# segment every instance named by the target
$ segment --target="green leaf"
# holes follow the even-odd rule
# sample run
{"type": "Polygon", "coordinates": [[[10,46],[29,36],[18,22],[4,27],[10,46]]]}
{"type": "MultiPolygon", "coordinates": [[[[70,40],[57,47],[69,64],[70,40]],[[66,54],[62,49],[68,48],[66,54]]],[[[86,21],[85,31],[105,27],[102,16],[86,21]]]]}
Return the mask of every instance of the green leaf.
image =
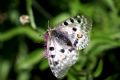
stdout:
{"type": "Polygon", "coordinates": [[[43,58],[43,53],[42,55],[43,50],[39,49],[37,50],[36,50],[29,54],[25,59],[20,62],[18,62],[20,63],[16,65],[16,67],[18,70],[25,69],[30,69],[43,58]]]}
{"type": "Polygon", "coordinates": [[[42,35],[43,35],[44,31],[42,29],[40,30],[41,32],[40,34],[37,32],[27,26],[21,26],[16,28],[6,31],[8,32],[0,33],[0,41],[3,41],[1,42],[6,41],[18,35],[24,35],[28,37],[37,42],[39,42],[43,41],[43,37],[39,35],[41,34],[42,35]]]}
{"type": "Polygon", "coordinates": [[[76,77],[69,73],[68,76],[68,80],[77,80],[76,77]]]}
{"type": "Polygon", "coordinates": [[[53,18],[50,22],[51,25],[56,25],[62,22],[71,16],[67,13],[62,13],[53,18]]]}
{"type": "Polygon", "coordinates": [[[103,62],[104,61],[100,60],[96,70],[93,72],[93,76],[96,77],[100,76],[101,72],[102,73],[103,66],[103,62]]]}
{"type": "Polygon", "coordinates": [[[29,80],[30,76],[30,72],[28,71],[22,71],[18,73],[18,75],[17,80],[29,80]]]}
{"type": "Polygon", "coordinates": [[[105,80],[118,80],[119,74],[116,74],[112,75],[106,78],[105,80]]]}
{"type": "Polygon", "coordinates": [[[48,60],[45,60],[41,62],[39,66],[40,69],[43,70],[47,69],[48,67],[48,60]]]}
{"type": "Polygon", "coordinates": [[[9,70],[10,72],[11,65],[9,61],[7,61],[3,60],[5,61],[1,60],[0,63],[0,80],[6,80],[8,76],[9,70]]]}

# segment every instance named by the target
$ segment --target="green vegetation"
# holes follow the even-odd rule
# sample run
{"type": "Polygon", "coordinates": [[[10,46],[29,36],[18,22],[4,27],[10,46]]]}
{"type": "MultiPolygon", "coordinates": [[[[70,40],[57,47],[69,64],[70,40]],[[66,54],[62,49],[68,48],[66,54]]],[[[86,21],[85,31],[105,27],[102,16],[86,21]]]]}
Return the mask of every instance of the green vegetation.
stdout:
{"type": "Polygon", "coordinates": [[[67,18],[80,13],[87,16],[92,19],[93,25],[90,35],[91,40],[88,47],[82,51],[78,61],[75,65],[71,67],[68,73],[63,80],[114,80],[118,80],[120,75],[120,61],[119,63],[120,49],[120,0],[90,0],[92,1],[86,0],[59,0],[61,1],[55,0],[25,0],[27,1],[21,0],[1,0],[0,5],[0,80],[43,80],[43,79],[48,77],[49,80],[55,80],[55,79],[50,70],[48,70],[49,68],[47,60],[43,57],[44,49],[43,45],[44,43],[43,36],[46,31],[47,31],[48,27],[47,28],[48,25],[53,26],[66,19],[67,18]],[[24,14],[25,14],[29,15],[30,19],[30,24],[22,25],[19,21],[19,17],[24,14]],[[48,21],[50,21],[50,24],[48,24],[48,21]],[[46,75],[45,77],[42,75],[46,75]]]}

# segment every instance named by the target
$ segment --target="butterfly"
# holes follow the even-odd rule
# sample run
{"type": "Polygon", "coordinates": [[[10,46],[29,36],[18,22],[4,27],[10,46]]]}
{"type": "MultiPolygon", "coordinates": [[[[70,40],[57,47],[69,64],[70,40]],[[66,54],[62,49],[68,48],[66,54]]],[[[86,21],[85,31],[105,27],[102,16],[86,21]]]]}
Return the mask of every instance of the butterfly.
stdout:
{"type": "Polygon", "coordinates": [[[60,78],[64,77],[68,71],[71,66],[75,64],[78,59],[79,55],[79,50],[86,48],[88,44],[89,40],[88,32],[91,30],[92,23],[91,22],[88,18],[82,15],[76,15],[78,16],[74,16],[68,19],[67,19],[55,27],[56,28],[50,29],[46,32],[44,37],[45,37],[46,46],[46,50],[44,55],[48,58],[49,65],[53,74],[56,76],[54,77],[60,78]]]}

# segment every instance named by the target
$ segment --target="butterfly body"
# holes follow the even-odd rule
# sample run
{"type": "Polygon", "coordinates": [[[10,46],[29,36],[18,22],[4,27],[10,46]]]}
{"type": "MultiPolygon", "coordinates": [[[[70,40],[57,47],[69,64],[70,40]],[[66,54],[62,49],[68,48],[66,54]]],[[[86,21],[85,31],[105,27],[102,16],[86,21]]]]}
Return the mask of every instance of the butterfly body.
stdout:
{"type": "Polygon", "coordinates": [[[75,64],[78,59],[79,54],[78,51],[79,50],[85,48],[88,44],[89,39],[88,38],[88,32],[84,30],[86,30],[88,26],[85,25],[88,25],[87,19],[85,17],[81,16],[76,16],[66,20],[57,27],[53,29],[49,29],[45,35],[46,47],[46,51],[45,55],[48,59],[49,65],[51,69],[51,70],[56,77],[59,78],[63,77],[67,72],[72,65],[75,64]]]}

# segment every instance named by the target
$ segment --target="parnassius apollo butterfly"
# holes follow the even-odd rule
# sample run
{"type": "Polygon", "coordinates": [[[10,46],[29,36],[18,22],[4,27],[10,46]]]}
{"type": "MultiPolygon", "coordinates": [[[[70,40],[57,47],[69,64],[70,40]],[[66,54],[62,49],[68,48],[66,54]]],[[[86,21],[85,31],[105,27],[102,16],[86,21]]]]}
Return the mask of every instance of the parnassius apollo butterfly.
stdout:
{"type": "Polygon", "coordinates": [[[60,24],[58,25],[53,29],[49,29],[46,33],[45,35],[46,47],[45,55],[48,59],[49,65],[53,74],[56,76],[54,77],[61,78],[65,76],[65,75],[68,71],[71,66],[76,63],[77,59],[78,61],[79,52],[78,50],[84,49],[88,44],[89,40],[88,33],[90,31],[92,24],[90,20],[88,20],[88,18],[82,15],[77,15],[79,16],[75,16],[68,19],[64,21],[60,24]]]}

